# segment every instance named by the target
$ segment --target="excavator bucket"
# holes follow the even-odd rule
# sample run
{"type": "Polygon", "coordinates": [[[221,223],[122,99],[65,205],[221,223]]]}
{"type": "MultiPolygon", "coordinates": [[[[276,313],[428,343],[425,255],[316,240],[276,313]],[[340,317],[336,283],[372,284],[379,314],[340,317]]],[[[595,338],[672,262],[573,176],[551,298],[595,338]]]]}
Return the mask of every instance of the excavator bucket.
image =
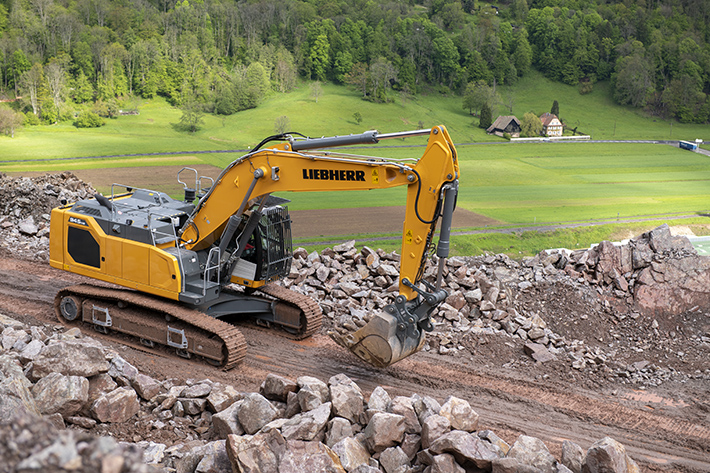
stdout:
{"type": "Polygon", "coordinates": [[[381,312],[376,315],[363,327],[356,332],[343,335],[331,332],[330,336],[339,344],[347,349],[364,361],[378,368],[384,368],[419,351],[423,346],[425,337],[423,331],[416,328],[409,330],[405,333],[397,328],[402,326],[396,317],[386,312],[381,312]]]}

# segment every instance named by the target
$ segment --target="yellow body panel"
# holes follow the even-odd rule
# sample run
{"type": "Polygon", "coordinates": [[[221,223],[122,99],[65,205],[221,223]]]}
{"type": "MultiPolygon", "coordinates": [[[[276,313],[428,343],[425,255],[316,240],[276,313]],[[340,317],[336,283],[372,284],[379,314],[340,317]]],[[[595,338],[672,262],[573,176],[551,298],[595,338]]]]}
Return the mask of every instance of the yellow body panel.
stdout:
{"type": "Polygon", "coordinates": [[[81,214],[71,213],[68,207],[53,209],[50,227],[50,265],[56,268],[159,296],[177,300],[181,289],[181,276],[177,259],[172,255],[155,246],[107,235],[92,217],[81,214]],[[68,241],[69,227],[88,232],[99,247],[100,262],[97,267],[75,261],[70,253],[68,241]],[[83,225],[70,222],[70,218],[86,223],[83,225]]]}

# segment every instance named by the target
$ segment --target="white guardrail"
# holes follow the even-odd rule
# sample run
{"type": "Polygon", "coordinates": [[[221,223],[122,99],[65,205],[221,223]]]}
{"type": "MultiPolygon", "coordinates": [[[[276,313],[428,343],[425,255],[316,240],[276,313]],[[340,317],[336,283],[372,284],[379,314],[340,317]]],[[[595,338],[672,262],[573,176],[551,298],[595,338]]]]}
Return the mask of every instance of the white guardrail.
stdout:
{"type": "Polygon", "coordinates": [[[518,138],[511,138],[510,141],[513,142],[528,142],[533,141],[538,142],[561,141],[571,141],[590,140],[590,135],[581,135],[579,136],[573,136],[551,137],[540,137],[518,138]]]}

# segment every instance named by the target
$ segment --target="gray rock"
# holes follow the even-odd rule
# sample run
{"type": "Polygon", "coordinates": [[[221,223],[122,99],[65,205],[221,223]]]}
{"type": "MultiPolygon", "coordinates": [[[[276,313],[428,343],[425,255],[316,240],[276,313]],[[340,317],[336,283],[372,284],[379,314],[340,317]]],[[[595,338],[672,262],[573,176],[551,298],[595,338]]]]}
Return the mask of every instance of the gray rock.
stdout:
{"type": "Polygon", "coordinates": [[[543,442],[539,439],[530,436],[520,435],[509,451],[506,457],[516,459],[519,463],[532,466],[544,473],[556,473],[556,461],[543,442]]]}
{"type": "Polygon", "coordinates": [[[391,401],[391,398],[384,388],[377,386],[372,392],[369,398],[367,405],[369,410],[388,412],[391,401]]]}
{"type": "Polygon", "coordinates": [[[561,463],[574,473],[581,473],[584,459],[584,452],[580,446],[575,443],[565,439],[562,444],[561,463]]]}
{"type": "MultiPolygon", "coordinates": [[[[532,466],[522,464],[513,458],[502,458],[492,461],[492,473],[540,473],[540,470],[532,466]]],[[[566,473],[562,471],[558,471],[558,473],[566,473]]]]}
{"type": "Polygon", "coordinates": [[[218,438],[227,438],[228,435],[242,435],[245,433],[237,417],[237,412],[239,405],[242,401],[237,401],[233,404],[212,416],[212,421],[215,432],[218,438]]]}
{"type": "Polygon", "coordinates": [[[103,394],[92,404],[91,409],[92,416],[100,422],[105,422],[114,423],[125,422],[136,414],[140,409],[140,404],[136,393],[133,389],[125,387],[120,387],[110,392],[103,394]]]}
{"type": "MultiPolygon", "coordinates": [[[[556,360],[555,355],[550,352],[545,346],[539,343],[530,342],[526,342],[524,348],[525,353],[529,355],[534,360],[538,362],[543,363],[550,361],[556,360]]],[[[534,329],[527,333],[529,335],[534,329]]]]}
{"type": "Polygon", "coordinates": [[[185,398],[202,398],[207,397],[210,393],[213,387],[209,384],[203,383],[199,383],[188,387],[183,390],[181,396],[185,398]]]}
{"type": "Polygon", "coordinates": [[[501,455],[507,455],[509,450],[510,450],[510,446],[493,432],[489,430],[484,430],[477,433],[478,437],[489,442],[490,443],[499,450],[501,455]]]}
{"type": "Polygon", "coordinates": [[[230,461],[226,451],[226,440],[218,440],[220,441],[210,442],[202,448],[207,451],[195,469],[195,473],[231,473],[232,470],[230,461]]]}
{"type": "Polygon", "coordinates": [[[459,464],[465,467],[469,462],[477,468],[485,470],[490,470],[492,461],[500,457],[491,446],[491,445],[477,437],[467,432],[460,430],[454,430],[443,435],[433,442],[429,449],[432,454],[436,455],[444,453],[451,453],[459,464]]]}
{"type": "Polygon", "coordinates": [[[370,458],[370,454],[365,446],[353,437],[345,437],[331,448],[338,457],[342,466],[346,471],[351,472],[361,465],[367,465],[370,458]]]}
{"type": "Polygon", "coordinates": [[[302,411],[307,411],[316,408],[321,404],[329,400],[329,390],[327,385],[319,379],[307,376],[302,376],[297,379],[297,383],[299,387],[298,396],[299,404],[302,411]]]}
{"type": "Polygon", "coordinates": [[[330,417],[331,411],[331,403],[325,403],[313,410],[301,413],[286,421],[281,429],[283,437],[287,440],[299,440],[310,441],[316,439],[319,435],[324,433],[324,429],[330,417]]]}
{"type": "Polygon", "coordinates": [[[364,431],[365,440],[370,451],[378,453],[401,442],[404,436],[405,430],[405,418],[401,415],[377,412],[371,418],[364,431]]]}
{"type": "Polygon", "coordinates": [[[351,423],[348,420],[341,417],[334,417],[327,423],[325,443],[330,448],[344,438],[353,436],[353,431],[351,423]]]}
{"type": "Polygon", "coordinates": [[[357,384],[344,374],[339,374],[330,378],[328,383],[330,387],[329,393],[332,404],[333,414],[344,418],[355,423],[359,422],[360,418],[364,411],[363,405],[364,399],[362,392],[357,384]]]}
{"type": "Polygon", "coordinates": [[[451,430],[451,424],[448,418],[440,415],[432,415],[426,418],[422,426],[421,438],[422,448],[429,448],[434,441],[451,430]]]}
{"type": "Polygon", "coordinates": [[[26,219],[22,220],[18,225],[18,230],[23,234],[32,236],[36,234],[39,230],[38,226],[36,225],[32,216],[31,216],[26,219]]]}
{"type": "Polygon", "coordinates": [[[279,462],[286,452],[287,446],[286,441],[276,429],[272,429],[267,432],[257,434],[253,436],[245,436],[229,435],[226,440],[226,450],[231,463],[233,471],[243,473],[279,473],[279,462]]]}
{"type": "Polygon", "coordinates": [[[417,434],[421,433],[422,427],[420,423],[414,407],[414,400],[408,397],[398,396],[392,399],[389,411],[394,414],[402,415],[405,419],[405,433],[413,434],[417,434]]]}
{"type": "Polygon", "coordinates": [[[215,383],[212,387],[211,393],[207,396],[208,407],[212,413],[216,413],[221,412],[242,397],[238,391],[232,386],[219,383],[215,383]]]}
{"type": "Polygon", "coordinates": [[[432,415],[439,415],[441,408],[441,404],[435,399],[429,396],[423,396],[423,397],[415,395],[413,396],[414,400],[414,407],[419,419],[421,425],[425,419],[432,415]]]}
{"type": "Polygon", "coordinates": [[[286,378],[269,373],[262,384],[260,390],[260,391],[267,399],[280,401],[282,402],[286,402],[288,398],[288,393],[297,391],[298,385],[294,382],[286,378]]]}
{"type": "Polygon", "coordinates": [[[588,449],[582,469],[582,473],[638,473],[639,469],[637,464],[629,457],[623,445],[610,437],[606,437],[594,443],[589,449],[588,449]]]}
{"type": "Polygon", "coordinates": [[[384,469],[386,473],[403,473],[407,471],[410,465],[408,456],[399,446],[387,448],[381,453],[379,459],[380,464],[384,469]]]}
{"type": "Polygon", "coordinates": [[[191,415],[193,416],[198,415],[205,411],[207,406],[207,400],[203,398],[188,398],[186,399],[179,399],[182,405],[185,414],[191,415]]]}
{"type": "Polygon", "coordinates": [[[443,406],[442,406],[439,414],[445,417],[450,421],[452,429],[459,430],[463,430],[469,432],[475,431],[478,425],[479,416],[471,407],[468,401],[451,396],[447,400],[443,406]]]}
{"type": "Polygon", "coordinates": [[[25,364],[37,358],[41,352],[45,345],[42,341],[35,339],[27,344],[22,350],[19,355],[20,361],[25,364]]]}
{"type": "Polygon", "coordinates": [[[432,458],[431,468],[430,473],[464,473],[467,471],[457,463],[453,455],[446,453],[437,455],[432,458]]]}
{"type": "Polygon", "coordinates": [[[238,407],[237,414],[239,421],[247,434],[254,434],[259,431],[262,427],[276,418],[278,413],[274,406],[264,397],[257,393],[251,393],[246,395],[238,407]]]}
{"type": "Polygon", "coordinates": [[[131,384],[141,398],[148,400],[152,399],[161,392],[162,388],[161,384],[151,377],[150,377],[139,372],[132,380],[131,384]]]}
{"type": "Polygon", "coordinates": [[[41,415],[38,407],[31,393],[25,383],[18,378],[8,378],[0,381],[0,422],[7,422],[17,415],[29,415],[38,417],[41,415]]]}
{"type": "Polygon", "coordinates": [[[115,379],[120,377],[124,378],[131,382],[139,372],[134,366],[129,363],[119,355],[115,355],[111,360],[109,369],[108,373],[111,377],[115,379]]]}
{"type": "Polygon", "coordinates": [[[54,343],[46,346],[33,362],[32,371],[32,379],[39,379],[53,372],[60,372],[68,376],[80,376],[88,378],[98,374],[108,372],[109,364],[105,358],[103,349],[84,340],[68,340],[60,343],[54,343]]]}
{"type": "Polygon", "coordinates": [[[319,442],[307,442],[295,440],[289,440],[287,444],[287,449],[280,461],[278,467],[279,473],[293,473],[312,472],[335,473],[345,473],[344,469],[336,459],[334,453],[326,446],[319,442]]]}
{"type": "Polygon", "coordinates": [[[42,414],[47,415],[58,413],[65,417],[74,415],[80,412],[88,404],[89,388],[89,382],[85,377],[67,376],[57,373],[52,373],[41,379],[33,386],[32,391],[37,406],[42,414]]]}

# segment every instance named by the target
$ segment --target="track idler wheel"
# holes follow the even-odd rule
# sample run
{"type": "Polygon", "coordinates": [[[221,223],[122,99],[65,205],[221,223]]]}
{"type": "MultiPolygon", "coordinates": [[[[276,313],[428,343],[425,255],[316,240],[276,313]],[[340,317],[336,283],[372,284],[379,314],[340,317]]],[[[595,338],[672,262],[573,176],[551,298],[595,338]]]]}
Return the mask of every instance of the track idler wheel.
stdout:
{"type": "Polygon", "coordinates": [[[59,306],[59,311],[62,317],[66,320],[70,322],[74,321],[78,318],[81,321],[82,306],[82,302],[77,298],[73,296],[66,296],[61,299],[59,306]]]}

